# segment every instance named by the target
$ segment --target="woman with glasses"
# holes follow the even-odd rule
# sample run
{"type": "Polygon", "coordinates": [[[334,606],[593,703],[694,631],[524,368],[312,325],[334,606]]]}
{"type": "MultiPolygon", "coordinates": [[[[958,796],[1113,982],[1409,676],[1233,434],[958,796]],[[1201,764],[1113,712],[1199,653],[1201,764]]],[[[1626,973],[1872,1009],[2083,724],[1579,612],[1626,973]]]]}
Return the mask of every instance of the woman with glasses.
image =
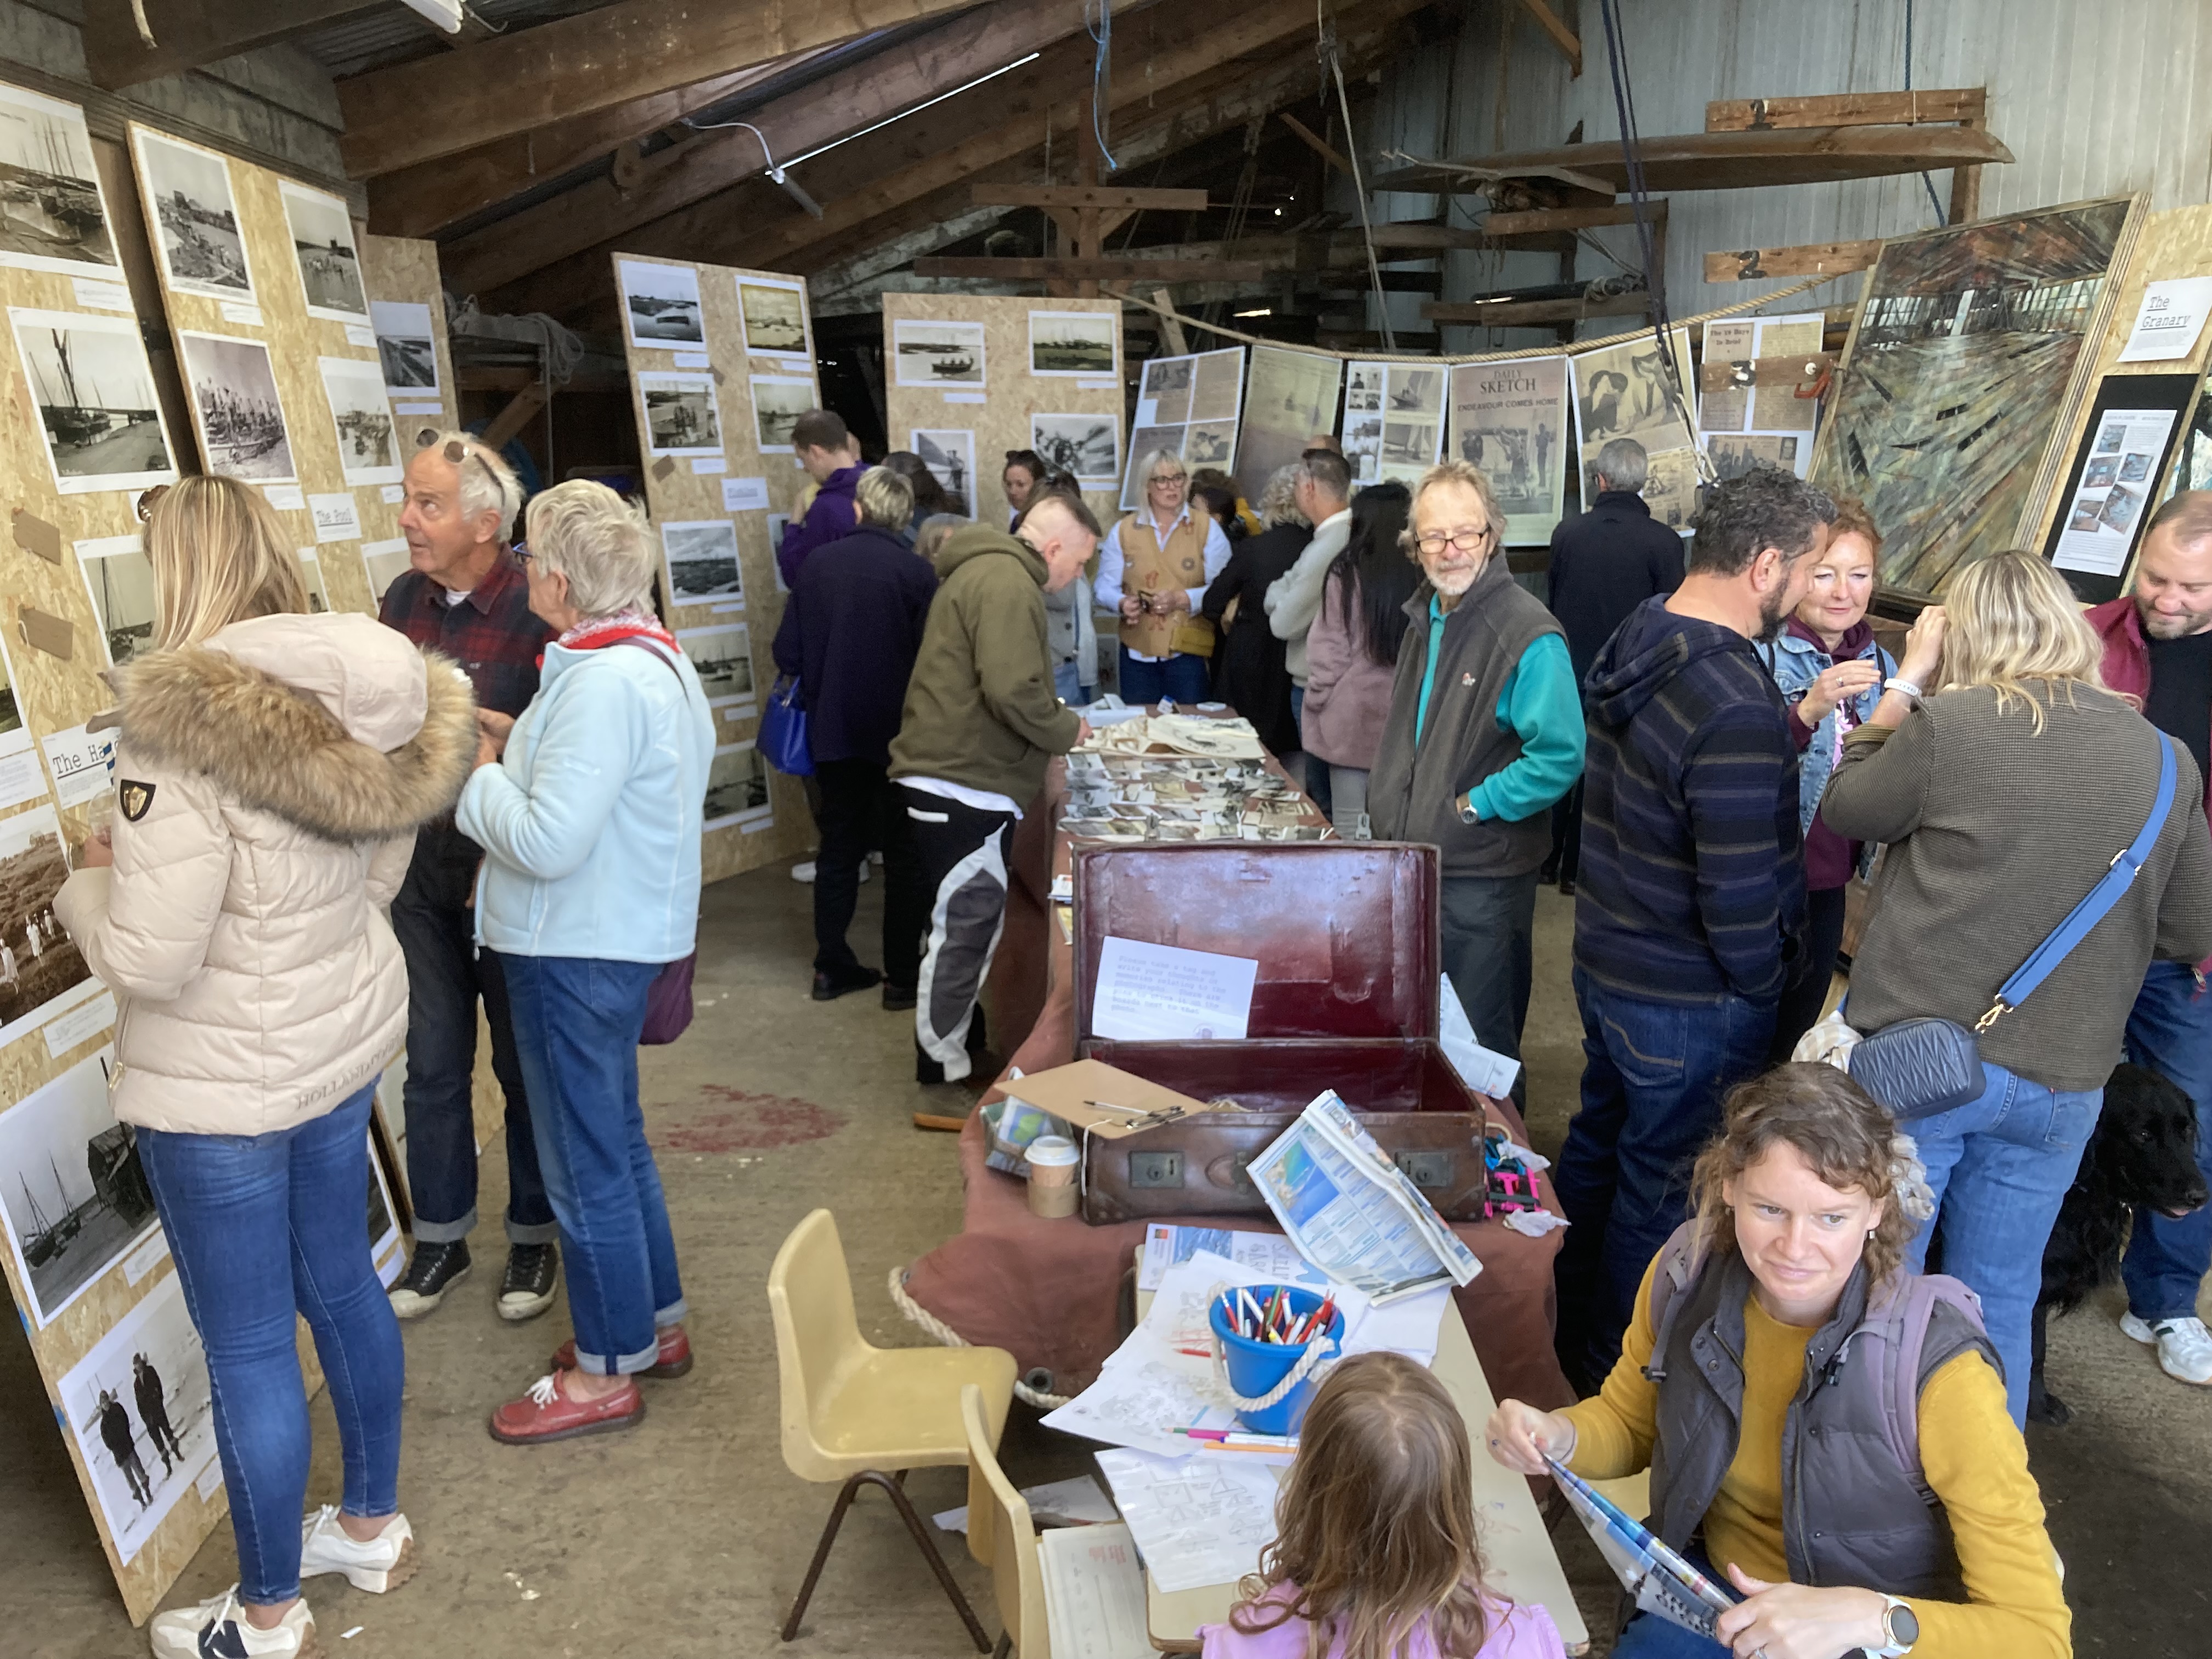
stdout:
{"type": "Polygon", "coordinates": [[[1205,513],[1194,514],[1188,501],[1189,477],[1182,460],[1171,452],[1158,449],[1140,459],[1137,470],[1145,487],[1145,504],[1113,526],[1101,549],[1095,600],[1099,607],[1121,617],[1120,694],[1129,705],[1151,704],[1167,697],[1186,706],[1206,699],[1216,630],[1201,613],[1207,587],[1229,562],[1232,549],[1220,527],[1205,513]]]}

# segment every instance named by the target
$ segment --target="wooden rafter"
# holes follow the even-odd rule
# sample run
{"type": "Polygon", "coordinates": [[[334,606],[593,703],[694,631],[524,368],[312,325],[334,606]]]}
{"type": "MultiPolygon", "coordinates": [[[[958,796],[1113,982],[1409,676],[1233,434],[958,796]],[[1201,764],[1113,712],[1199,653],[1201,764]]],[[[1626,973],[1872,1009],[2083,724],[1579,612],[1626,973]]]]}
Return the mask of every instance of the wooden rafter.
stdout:
{"type": "Polygon", "coordinates": [[[1705,255],[1705,281],[1713,283],[1846,273],[1870,268],[1876,261],[1884,241],[1878,238],[1851,241],[1712,252],[1705,255]]]}
{"type": "MultiPolygon", "coordinates": [[[[1635,216],[1633,204],[1621,204],[1612,206],[1573,207],[1492,212],[1484,222],[1484,231],[1493,238],[1634,224],[1635,216]]],[[[1667,211],[1667,204],[1663,200],[1649,203],[1650,215],[1662,218],[1667,211]]]]}
{"type": "Polygon", "coordinates": [[[1441,323],[1495,327],[1531,325],[1577,321],[1587,318],[1643,315],[1650,310],[1650,295],[1641,290],[1629,294],[1589,300],[1580,298],[1525,301],[1425,302],[1419,308],[1423,319],[1441,323]]]}
{"type": "Polygon", "coordinates": [[[364,9],[368,0],[143,0],[147,25],[156,43],[149,47],[139,32],[131,0],[83,0],[82,38],[88,77],[97,86],[111,90],[175,74],[316,27],[364,9]]]}
{"type": "Polygon", "coordinates": [[[1986,90],[1981,88],[1876,92],[1710,101],[1706,107],[1705,130],[1709,132],[1932,123],[1980,122],[1986,117],[1986,90]]]}
{"type": "Polygon", "coordinates": [[[1168,258],[1089,257],[1058,258],[981,257],[974,258],[924,258],[914,261],[916,276],[1021,282],[1073,283],[1121,282],[1150,283],[1236,283],[1258,281],[1267,274],[1267,266],[1256,260],[1199,261],[1168,258]]]}
{"type": "Polygon", "coordinates": [[[1579,37],[1563,21],[1545,0],[1521,0],[1522,8],[1534,20],[1567,59],[1572,77],[1579,77],[1583,69],[1583,47],[1579,37]]]}
{"type": "Polygon", "coordinates": [[[1279,112],[1279,118],[1288,129],[1317,154],[1330,166],[1348,176],[1353,175],[1355,170],[1348,159],[1323,138],[1287,112],[1279,112]]]}

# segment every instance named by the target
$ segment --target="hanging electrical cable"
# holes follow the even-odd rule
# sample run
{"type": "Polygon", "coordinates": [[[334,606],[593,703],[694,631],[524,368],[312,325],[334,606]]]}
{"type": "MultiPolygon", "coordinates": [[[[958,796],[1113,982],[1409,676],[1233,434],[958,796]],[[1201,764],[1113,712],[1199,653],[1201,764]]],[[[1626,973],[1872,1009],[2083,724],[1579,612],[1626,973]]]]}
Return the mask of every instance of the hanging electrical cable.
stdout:
{"type": "Polygon", "coordinates": [[[1385,350],[1395,352],[1395,343],[1381,276],[1368,204],[1335,35],[1327,20],[1324,0],[1316,0],[1318,51],[1328,72],[1333,79],[1345,128],[1346,157],[1351,167],[1376,309],[1385,350]]]}
{"type": "Polygon", "coordinates": [[[1098,0],[1099,20],[1094,27],[1086,17],[1086,27],[1095,45],[1091,122],[1095,143],[1109,173],[1119,170],[1109,148],[1106,135],[1105,90],[1110,65],[1111,0],[1098,0]]]}
{"type": "MultiPolygon", "coordinates": [[[[1914,0],[1905,0],[1904,28],[1904,89],[1909,93],[1912,88],[1914,0]]],[[[1936,227],[1948,225],[1948,216],[1928,172],[1923,170],[1919,174],[1933,209],[1936,227]]]]}

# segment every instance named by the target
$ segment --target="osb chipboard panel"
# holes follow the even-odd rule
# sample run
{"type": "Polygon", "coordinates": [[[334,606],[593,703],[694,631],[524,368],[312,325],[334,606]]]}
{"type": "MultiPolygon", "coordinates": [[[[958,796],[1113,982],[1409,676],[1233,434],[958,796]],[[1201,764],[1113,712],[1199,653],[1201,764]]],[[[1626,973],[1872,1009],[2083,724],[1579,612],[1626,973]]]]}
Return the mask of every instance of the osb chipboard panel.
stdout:
{"type": "MultiPolygon", "coordinates": [[[[617,296],[623,292],[622,264],[672,267],[694,273],[697,289],[700,342],[677,341],[665,347],[640,344],[624,319],[624,337],[648,504],[657,537],[663,525],[725,521],[734,525],[739,556],[742,604],[674,604],[663,569],[664,621],[673,630],[743,623],[748,630],[757,708],[775,679],[771,646],[784,603],[771,545],[770,516],[793,517],[807,477],[791,453],[762,452],[750,376],[815,380],[813,361],[749,356],[738,284],[757,278],[777,286],[796,285],[804,307],[804,281],[784,274],[614,253],[617,296]],[[713,454],[657,456],[639,376],[676,373],[711,377],[721,445],[713,454]],[[726,507],[724,481],[763,480],[768,507],[726,507]]],[[[709,883],[805,852],[813,842],[814,829],[799,781],[769,769],[769,815],[763,827],[743,823],[707,831],[702,843],[702,877],[709,883]]],[[[751,744],[757,737],[757,714],[732,718],[717,711],[718,747],[751,744]]],[[[806,318],[805,343],[811,345],[811,318],[806,318]]],[[[818,380],[808,400],[818,404],[818,380]]]]}
{"type": "Polygon", "coordinates": [[[458,426],[458,401],[436,244],[429,240],[362,234],[358,237],[364,280],[371,301],[407,301],[428,306],[437,365],[438,396],[418,393],[404,400],[408,404],[438,403],[440,414],[399,414],[397,407],[403,400],[393,398],[403,453],[410,449],[416,428],[429,423],[451,430],[458,426]]]}
{"type": "Polygon", "coordinates": [[[896,449],[911,449],[914,431],[972,429],[975,434],[976,517],[1002,528],[1010,518],[1002,483],[1005,453],[1032,447],[1032,416],[1057,414],[1107,418],[1114,423],[1116,463],[1113,480],[1085,487],[1085,498],[1107,527],[1115,522],[1127,434],[1122,428],[1127,363],[1123,349],[1121,303],[1116,301],[885,293],[884,296],[885,392],[890,445],[896,449]],[[981,384],[902,385],[897,331],[900,320],[980,325],[984,349],[981,384]],[[1031,374],[1030,316],[1031,313],[1093,313],[1112,319],[1115,359],[1110,371],[1083,376],[1031,374]]]}

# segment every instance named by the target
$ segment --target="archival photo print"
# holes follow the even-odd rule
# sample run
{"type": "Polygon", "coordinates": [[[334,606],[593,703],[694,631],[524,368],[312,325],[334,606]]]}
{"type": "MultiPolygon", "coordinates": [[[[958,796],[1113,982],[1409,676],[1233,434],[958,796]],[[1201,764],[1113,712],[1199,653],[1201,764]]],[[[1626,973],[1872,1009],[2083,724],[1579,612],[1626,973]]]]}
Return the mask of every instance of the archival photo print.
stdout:
{"type": "Polygon", "coordinates": [[[361,550],[368,580],[374,600],[380,605],[391,584],[411,568],[410,553],[404,537],[388,540],[362,544],[361,550]]]}
{"type": "Polygon", "coordinates": [[[723,453],[723,440],[714,383],[710,374],[640,372],[635,377],[644,407],[651,455],[713,456],[723,453]]]}
{"type": "Polygon", "coordinates": [[[724,519],[699,521],[666,522],[661,526],[669,601],[673,605],[741,605],[744,598],[738,544],[734,523],[724,519]]]}
{"type": "Polygon", "coordinates": [[[87,963],[52,914],[52,899],[69,874],[58,816],[52,804],[43,804],[0,820],[0,1046],[22,1036],[85,993],[79,988],[93,983],[87,963]]]}
{"type": "Polygon", "coordinates": [[[972,429],[910,430],[910,449],[919,457],[951,499],[952,511],[970,520],[975,518],[974,483],[975,476],[975,435],[972,429]]]}
{"type": "Polygon", "coordinates": [[[712,761],[704,806],[704,829],[709,830],[736,825],[764,827],[772,821],[769,769],[754,742],[717,748],[712,761]]]}
{"type": "Polygon", "coordinates": [[[1595,500],[1595,469],[1596,456],[1605,443],[1623,436],[1638,441],[1652,458],[1674,449],[1694,453],[1695,441],[1686,398],[1692,386],[1687,330],[1677,328],[1670,337],[1676,374],[1671,383],[1656,339],[1648,330],[1626,337],[1622,343],[1576,355],[1571,361],[1584,504],[1595,500]]]}
{"type": "Polygon", "coordinates": [[[0,808],[9,808],[45,796],[46,782],[14,682],[4,639],[0,639],[0,808]]]}
{"type": "Polygon", "coordinates": [[[176,481],[177,473],[149,364],[135,318],[11,308],[9,314],[28,389],[39,410],[41,428],[57,487],[64,495],[144,489],[176,481]]]}
{"type": "Polygon", "coordinates": [[[348,205],[341,198],[284,180],[278,183],[309,315],[320,319],[358,325],[370,319],[348,205]]]}
{"type": "Polygon", "coordinates": [[[1235,421],[1240,413],[1244,371],[1244,348],[1238,347],[1199,355],[1194,360],[1194,377],[1189,418],[1194,421],[1235,421]]]}
{"type": "Polygon", "coordinates": [[[170,287],[221,299],[252,301],[255,295],[225,157],[135,125],[131,129],[137,151],[144,194],[155,207],[159,233],[153,240],[170,287]]]}
{"type": "Polygon", "coordinates": [[[135,534],[79,541],[73,547],[85,580],[100,633],[111,666],[121,666],[149,646],[157,613],[152,566],[139,535],[135,534]]]}
{"type": "Polygon", "coordinates": [[[131,1126],[118,1123],[109,1108],[108,1088],[113,1052],[111,1045],[39,1088],[0,1115],[0,1217],[36,1323],[43,1328],[159,1224],[131,1126]]]}
{"type": "Polygon", "coordinates": [[[807,332],[804,291],[802,286],[741,276],[736,279],[745,346],[749,354],[807,359],[811,356],[807,332]]]}
{"type": "Polygon", "coordinates": [[[1119,418],[1115,415],[1055,414],[1032,413],[1030,447],[1052,467],[1072,473],[1085,487],[1111,489],[1120,481],[1119,418]]]}
{"type": "Polygon", "coordinates": [[[307,587],[311,614],[326,614],[331,609],[317,549],[303,547],[295,550],[304,583],[307,587]]]}
{"type": "Polygon", "coordinates": [[[337,433],[343,482],[349,487],[400,483],[402,472],[390,404],[385,391],[381,363],[359,360],[324,357],[319,360],[321,376],[337,433]]]}
{"type": "MultiPolygon", "coordinates": [[[[1343,365],[1340,360],[1310,352],[1256,345],[1252,348],[1248,392],[1244,399],[1235,477],[1238,490],[1247,500],[1258,500],[1276,468],[1297,461],[1312,434],[1335,430],[1343,365]]],[[[1206,359],[1200,359],[1201,387],[1204,384],[1206,359]]]]}
{"type": "Polygon", "coordinates": [[[79,108],[13,87],[0,87],[0,264],[110,278],[120,275],[108,215],[82,112],[79,108]]]}
{"type": "Polygon", "coordinates": [[[1031,311],[1028,313],[1031,375],[1042,377],[1109,377],[1116,372],[1117,318],[1111,313],[1031,311]]]}
{"type": "Polygon", "coordinates": [[[148,1295],[130,1309],[60,1383],[61,1408],[97,1494],[100,1518],[121,1561],[129,1564],[218,1457],[212,1424],[211,1390],[204,1351],[188,1315],[175,1272],[165,1271],[148,1295]]]}
{"type": "MultiPolygon", "coordinates": [[[[1180,425],[1140,426],[1132,432],[1119,507],[1123,513],[1137,510],[1145,494],[1144,482],[1138,475],[1149,456],[1162,451],[1180,457],[1183,450],[1186,428],[1180,425]]],[[[1188,384],[1182,389],[1187,407],[1188,384]]]]}
{"type": "Polygon", "coordinates": [[[756,704],[757,696],[748,628],[744,623],[680,630],[675,636],[698,675],[703,693],[710,703],[727,718],[740,718],[756,704]]]}
{"type": "Polygon", "coordinates": [[[1232,420],[1195,422],[1187,429],[1183,452],[1184,461],[1192,468],[1205,467],[1226,468],[1231,463],[1236,446],[1237,423],[1232,420]]]}
{"type": "Polygon", "coordinates": [[[1151,359],[1145,364],[1142,376],[1138,418],[1149,426],[1179,427],[1188,422],[1195,358],[1188,356],[1151,359]]]}
{"type": "Polygon", "coordinates": [[[619,260],[617,272],[632,344],[641,347],[664,349],[702,347],[704,343],[697,277],[695,267],[619,260]]]}
{"type": "Polygon", "coordinates": [[[978,388],[986,385],[985,328],[981,323],[895,319],[893,322],[894,383],[901,386],[978,388]]]}
{"type": "Polygon", "coordinates": [[[296,471],[268,348],[258,340],[179,331],[178,337],[185,375],[191,391],[195,421],[208,471],[260,483],[295,482],[296,471]]]}
{"type": "Polygon", "coordinates": [[[370,312],[388,397],[396,399],[426,399],[441,395],[437,357],[429,307],[425,303],[372,301],[370,312]]]}
{"type": "Polygon", "coordinates": [[[1797,436],[1783,434],[1710,435],[1707,444],[1707,452],[1714,465],[1717,481],[1724,482],[1741,476],[1759,465],[1797,471],[1801,444],[1797,436]]]}
{"type": "Polygon", "coordinates": [[[757,447],[763,453],[793,453],[793,434],[799,417],[817,404],[818,394],[811,377],[753,375],[750,379],[756,419],[757,447]]]}
{"type": "Polygon", "coordinates": [[[1450,453],[1484,471],[1507,518],[1504,542],[1512,545],[1544,544],[1564,513],[1567,475],[1567,364],[1565,356],[1506,360],[1457,365],[1451,370],[1449,438],[1450,453]]]}

